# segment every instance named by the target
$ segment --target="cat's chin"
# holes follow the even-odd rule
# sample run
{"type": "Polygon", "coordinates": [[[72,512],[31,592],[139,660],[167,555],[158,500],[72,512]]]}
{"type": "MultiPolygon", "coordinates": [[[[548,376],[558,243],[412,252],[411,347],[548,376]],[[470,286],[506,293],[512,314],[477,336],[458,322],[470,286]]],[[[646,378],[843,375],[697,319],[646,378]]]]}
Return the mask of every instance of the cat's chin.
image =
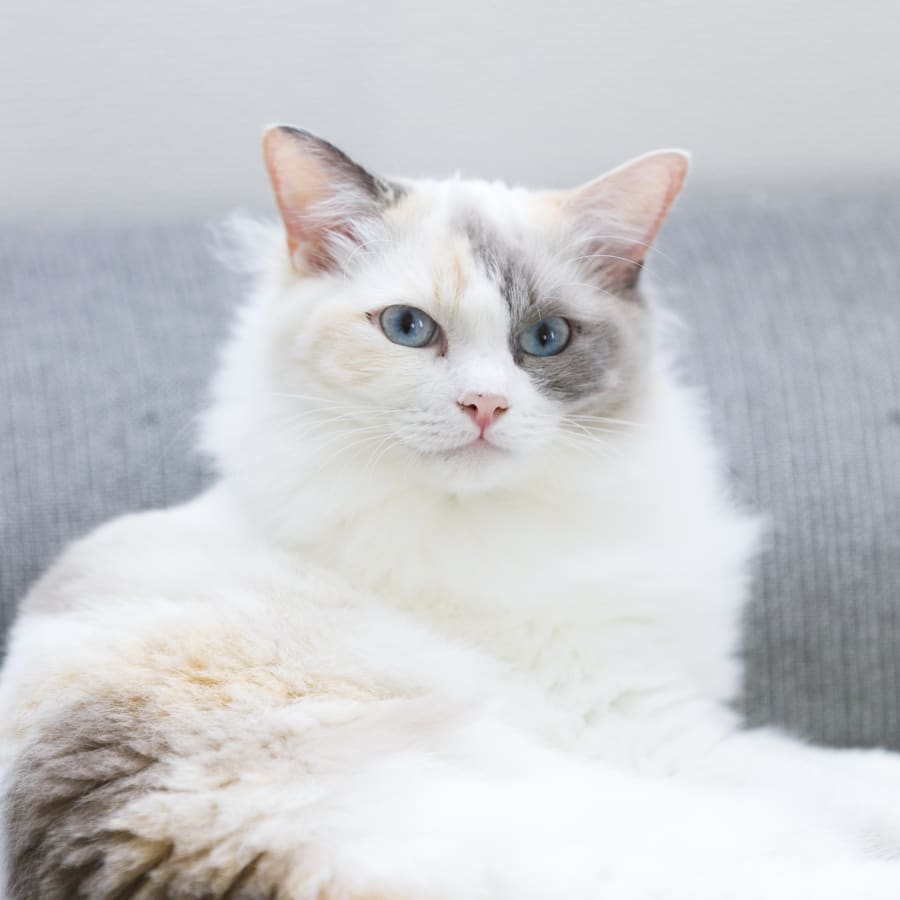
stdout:
{"type": "Polygon", "coordinates": [[[420,454],[424,477],[442,490],[454,493],[474,493],[492,489],[508,483],[514,479],[522,464],[520,455],[486,440],[477,439],[458,446],[439,451],[431,451],[420,454]]]}
{"type": "Polygon", "coordinates": [[[473,464],[477,464],[481,461],[488,460],[494,460],[500,457],[510,457],[509,451],[483,438],[479,438],[434,454],[442,459],[456,461],[456,460],[467,461],[473,464]]]}

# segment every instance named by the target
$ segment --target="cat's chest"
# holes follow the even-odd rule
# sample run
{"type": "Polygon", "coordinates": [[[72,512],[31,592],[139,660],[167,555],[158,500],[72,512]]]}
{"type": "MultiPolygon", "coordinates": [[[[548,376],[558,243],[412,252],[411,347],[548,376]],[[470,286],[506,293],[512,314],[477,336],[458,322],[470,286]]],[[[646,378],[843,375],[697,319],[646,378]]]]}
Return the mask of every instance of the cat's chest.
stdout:
{"type": "Polygon", "coordinates": [[[401,519],[364,520],[345,525],[338,539],[316,549],[318,559],[390,607],[397,608],[444,634],[478,648],[535,681],[545,691],[571,700],[588,719],[625,690],[650,688],[666,678],[653,659],[660,644],[658,623],[648,611],[658,600],[642,578],[653,549],[609,536],[600,537],[582,521],[564,519],[554,524],[521,521],[511,509],[505,518],[438,521],[401,519]]]}
{"type": "MultiPolygon", "coordinates": [[[[559,732],[582,747],[624,748],[636,758],[655,754],[660,734],[670,734],[681,726],[670,720],[670,708],[694,715],[698,665],[712,685],[711,694],[729,694],[736,680],[736,668],[730,658],[730,620],[704,615],[703,634],[687,634],[682,624],[686,611],[699,602],[698,584],[711,584],[710,573],[682,565],[693,539],[686,529],[682,541],[656,536],[651,526],[632,530],[565,510],[552,522],[545,517],[536,523],[523,509],[505,509],[492,516],[430,518],[389,510],[348,522],[310,550],[315,558],[377,602],[400,611],[451,640],[475,648],[503,664],[513,681],[535,693],[561,724],[559,732]]],[[[717,604],[729,600],[715,588],[717,604]]]]}
{"type": "MultiPolygon", "coordinates": [[[[593,583],[569,583],[548,603],[538,602],[544,595],[515,580],[524,565],[511,572],[495,571],[494,590],[499,591],[504,583],[520,601],[511,606],[508,594],[483,594],[472,585],[470,593],[451,595],[433,585],[407,594],[387,578],[378,589],[379,598],[458,643],[474,648],[507,666],[511,683],[536,700],[519,705],[528,726],[541,732],[546,739],[633,768],[666,769],[671,758],[660,750],[673,733],[694,730],[697,689],[671,646],[662,621],[628,613],[616,601],[615,585],[596,574],[593,583]],[[680,720],[683,713],[689,715],[689,727],[680,720]]],[[[532,581],[543,581],[539,573],[532,581]]]]}
{"type": "Polygon", "coordinates": [[[345,522],[327,542],[322,542],[315,551],[337,572],[394,605],[446,620],[471,618],[485,621],[495,614],[502,620],[522,615],[533,620],[543,610],[597,604],[608,590],[609,567],[603,562],[617,556],[617,549],[608,543],[602,550],[590,524],[533,521],[524,511],[511,508],[503,514],[479,515],[451,511],[416,516],[400,509],[345,522]]]}

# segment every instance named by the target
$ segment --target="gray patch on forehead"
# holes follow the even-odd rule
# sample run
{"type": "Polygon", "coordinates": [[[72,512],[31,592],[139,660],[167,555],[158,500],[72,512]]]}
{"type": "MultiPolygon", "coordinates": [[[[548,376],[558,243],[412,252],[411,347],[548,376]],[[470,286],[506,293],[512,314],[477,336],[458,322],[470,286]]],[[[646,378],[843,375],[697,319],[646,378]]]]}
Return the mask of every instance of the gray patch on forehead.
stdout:
{"type": "MultiPolygon", "coordinates": [[[[479,219],[474,217],[463,221],[462,228],[470,243],[473,254],[506,301],[510,314],[510,349],[515,361],[529,376],[543,394],[559,401],[576,402],[595,397],[603,407],[619,406],[636,376],[637,347],[629,346],[629,337],[610,315],[604,316],[601,294],[605,296],[608,310],[609,293],[598,286],[595,309],[577,308],[563,285],[556,293],[541,289],[541,280],[537,275],[537,261],[530,257],[526,242],[505,239],[479,219]],[[518,339],[521,331],[548,316],[561,316],[569,321],[572,329],[571,339],[565,350],[554,356],[542,357],[526,354],[519,348],[518,339]]],[[[636,292],[630,289],[627,296],[620,299],[625,304],[635,304],[636,292]]],[[[548,260],[543,264],[552,266],[553,250],[548,247],[548,260]]]]}
{"type": "Polygon", "coordinates": [[[538,304],[534,274],[529,265],[525,252],[510,245],[478,219],[470,218],[463,223],[462,229],[469,241],[473,255],[488,276],[498,287],[509,308],[512,322],[519,320],[529,308],[538,304]]]}

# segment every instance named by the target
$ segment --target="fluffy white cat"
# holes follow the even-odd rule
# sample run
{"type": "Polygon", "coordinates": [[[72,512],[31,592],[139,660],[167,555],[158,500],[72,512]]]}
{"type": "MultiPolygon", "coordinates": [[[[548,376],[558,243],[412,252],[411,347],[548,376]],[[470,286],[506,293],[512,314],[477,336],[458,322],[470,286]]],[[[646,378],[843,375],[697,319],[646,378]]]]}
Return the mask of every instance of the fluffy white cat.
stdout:
{"type": "Polygon", "coordinates": [[[243,310],[227,351],[204,430],[204,446],[217,460],[222,478],[209,492],[181,508],[124,517],[75,544],[24,600],[0,683],[6,891],[9,898],[284,898],[288,900],[579,900],[726,900],[900,898],[900,762],[887,753],[815,750],[766,731],[745,731],[728,705],[740,682],[735,650],[757,527],[728,497],[698,398],[674,378],[662,314],[638,285],[643,259],[686,175],[686,156],[673,150],[649,154],[573,191],[532,192],[480,181],[381,181],[319,137],[278,126],[266,132],[263,149],[285,227],[258,231],[259,286],[243,310]]]}

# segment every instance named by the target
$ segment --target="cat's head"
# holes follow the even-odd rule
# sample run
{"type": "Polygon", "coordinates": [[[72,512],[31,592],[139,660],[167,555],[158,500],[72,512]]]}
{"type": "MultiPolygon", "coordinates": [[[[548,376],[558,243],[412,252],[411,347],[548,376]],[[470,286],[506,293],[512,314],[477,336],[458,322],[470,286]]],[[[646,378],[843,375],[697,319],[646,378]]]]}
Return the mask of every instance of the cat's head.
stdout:
{"type": "Polygon", "coordinates": [[[384,459],[455,493],[500,484],[527,468],[522,465],[553,444],[586,447],[629,417],[649,368],[649,311],[637,288],[644,257],[682,183],[687,163],[684,153],[667,150],[643,156],[575,190],[533,192],[480,181],[388,181],[372,175],[332,145],[302,130],[273,126],[264,135],[264,154],[286,233],[285,263],[267,302],[266,342],[256,355],[272,406],[267,422],[284,415],[284,440],[295,440],[297,465],[305,465],[319,453],[331,459],[346,452],[347,465],[377,466],[384,459]]]}

